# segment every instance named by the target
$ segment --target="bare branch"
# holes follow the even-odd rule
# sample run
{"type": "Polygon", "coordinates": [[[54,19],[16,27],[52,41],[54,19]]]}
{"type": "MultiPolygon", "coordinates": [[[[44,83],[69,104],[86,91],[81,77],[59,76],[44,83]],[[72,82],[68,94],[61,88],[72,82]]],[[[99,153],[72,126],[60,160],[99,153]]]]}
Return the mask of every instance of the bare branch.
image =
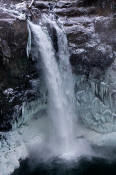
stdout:
{"type": "Polygon", "coordinates": [[[34,2],[34,0],[32,0],[30,4],[27,4],[27,7],[30,12],[30,13],[32,16],[35,21],[36,19],[36,18],[34,14],[33,13],[31,8],[34,2]]]}
{"type": "Polygon", "coordinates": [[[32,0],[29,6],[27,3],[27,7],[29,10],[32,6],[34,2],[34,0],[32,0]]]}

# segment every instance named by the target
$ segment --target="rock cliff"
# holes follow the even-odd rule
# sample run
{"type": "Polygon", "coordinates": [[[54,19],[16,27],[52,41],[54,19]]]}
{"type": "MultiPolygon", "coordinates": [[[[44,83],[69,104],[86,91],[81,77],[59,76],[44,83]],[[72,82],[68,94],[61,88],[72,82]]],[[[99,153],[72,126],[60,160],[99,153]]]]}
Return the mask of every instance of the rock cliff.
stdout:
{"type": "MultiPolygon", "coordinates": [[[[33,20],[33,14],[36,18],[41,16],[42,13],[49,13],[49,9],[53,13],[63,21],[65,30],[68,38],[70,51],[71,55],[70,60],[72,67],[73,73],[79,76],[84,77],[84,86],[86,86],[86,82],[89,81],[93,82],[98,88],[101,87],[101,83],[104,82],[112,92],[114,95],[115,87],[115,79],[114,77],[116,69],[115,67],[116,45],[116,41],[115,37],[116,33],[116,23],[115,14],[116,6],[115,1],[106,0],[102,1],[98,0],[65,0],[67,1],[59,0],[55,1],[47,0],[41,1],[35,0],[31,10],[34,14],[30,13],[26,8],[26,2],[19,0],[12,1],[8,0],[0,1],[0,131],[12,129],[12,121],[17,120],[21,114],[21,107],[23,102],[27,99],[33,99],[35,95],[35,92],[33,92],[30,81],[38,76],[36,72],[36,68],[34,63],[31,58],[27,58],[26,51],[26,47],[28,35],[26,20],[21,20],[27,13],[33,20]],[[106,75],[107,71],[109,73],[106,75]]],[[[99,92],[94,92],[95,96],[99,99],[104,103],[103,99],[101,96],[99,92]]],[[[82,91],[83,87],[79,84],[76,88],[82,91]]]]}

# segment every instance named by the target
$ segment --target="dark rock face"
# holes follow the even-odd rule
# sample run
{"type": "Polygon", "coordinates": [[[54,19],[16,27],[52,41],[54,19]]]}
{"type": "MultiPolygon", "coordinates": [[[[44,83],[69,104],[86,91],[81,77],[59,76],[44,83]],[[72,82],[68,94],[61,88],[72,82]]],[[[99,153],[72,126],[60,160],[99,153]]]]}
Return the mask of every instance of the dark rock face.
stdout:
{"type": "Polygon", "coordinates": [[[12,128],[11,121],[12,120],[16,120],[21,114],[21,106],[24,99],[25,90],[29,88],[30,88],[29,81],[32,70],[30,62],[26,55],[26,47],[28,34],[27,29],[27,25],[25,21],[20,21],[16,19],[17,18],[11,15],[6,12],[0,11],[0,67],[0,118],[0,130],[8,130],[12,128]]]}
{"type": "MultiPolygon", "coordinates": [[[[73,67],[73,71],[76,73],[87,74],[87,77],[91,71],[94,67],[100,69],[104,71],[111,65],[114,60],[115,56],[115,51],[114,46],[115,40],[113,36],[115,35],[115,23],[112,17],[111,16],[111,12],[115,12],[115,1],[109,1],[111,0],[105,1],[94,0],[92,1],[84,0],[80,0],[78,1],[74,0],[60,1],[61,0],[57,1],[55,5],[53,5],[54,7],[55,14],[61,18],[64,23],[64,25],[67,35],[69,43],[70,50],[71,52],[71,56],[70,60],[73,67]],[[110,39],[106,35],[106,34],[110,35],[110,39]],[[113,42],[108,40],[112,40],[113,39],[113,42]]],[[[36,7],[41,10],[41,7],[42,3],[45,4],[49,4],[50,1],[41,2],[35,1],[35,7],[36,7]]],[[[45,7],[43,12],[47,11],[45,7]]]]}
{"type": "Polygon", "coordinates": [[[111,65],[114,60],[115,56],[113,43],[109,43],[109,40],[105,39],[105,37],[103,41],[103,35],[107,36],[106,35],[106,31],[102,30],[102,34],[101,35],[98,28],[97,27],[99,24],[101,29],[106,22],[105,19],[101,17],[100,21],[97,21],[97,18],[89,17],[91,18],[85,17],[80,20],[79,18],[75,19],[78,21],[74,26],[73,24],[70,26],[66,26],[66,29],[69,42],[70,49],[72,54],[70,59],[73,66],[74,64],[74,71],[79,71],[80,68],[80,74],[81,73],[85,73],[85,71],[90,71],[92,67],[96,67],[100,68],[104,70],[108,68],[107,67],[111,65]],[[75,67],[75,64],[81,68],[75,67]],[[85,19],[85,21],[82,20],[85,19]],[[84,64],[85,68],[83,66],[84,64]]]}
{"type": "MultiPolygon", "coordinates": [[[[27,40],[27,35],[26,22],[21,22],[14,19],[10,18],[10,16],[5,20],[1,19],[4,17],[2,16],[0,20],[1,20],[0,25],[0,49],[1,47],[0,54],[0,60],[2,65],[3,71],[2,70],[3,76],[7,73],[8,77],[9,80],[12,85],[16,86],[18,82],[16,81],[18,80],[12,82],[12,78],[16,78],[16,79],[24,75],[27,68],[26,50],[25,51],[27,40]],[[21,59],[22,61],[19,60],[21,59]]],[[[7,81],[3,84],[7,86],[8,81],[7,81]]],[[[4,13],[5,17],[6,19],[6,15],[4,13]]],[[[5,79],[4,80],[5,82],[5,79]]]]}
{"type": "MultiPolygon", "coordinates": [[[[71,54],[70,61],[72,65],[73,72],[77,74],[77,75],[82,74],[86,75],[88,77],[93,77],[98,80],[112,64],[115,58],[116,42],[115,35],[116,37],[116,30],[115,11],[116,5],[114,0],[106,0],[102,1],[98,0],[69,0],[63,1],[59,0],[55,3],[50,0],[46,0],[42,1],[35,0],[32,9],[33,13],[39,14],[42,13],[48,13],[48,10],[55,11],[58,18],[59,16],[64,23],[65,29],[69,43],[69,46],[71,54]]],[[[26,21],[21,21],[16,18],[16,16],[2,10],[0,10],[0,76],[0,131],[4,130],[8,130],[12,128],[11,121],[17,120],[21,114],[21,107],[22,103],[25,99],[32,100],[35,98],[35,92],[32,91],[29,81],[37,76],[36,69],[32,60],[27,58],[26,53],[26,47],[28,34],[27,29],[26,21]]],[[[4,3],[8,4],[11,3],[15,4],[23,1],[12,1],[6,0],[1,2],[0,6],[4,3]]],[[[55,44],[57,40],[55,37],[55,32],[53,29],[52,33],[54,44],[55,49],[57,50],[57,44],[55,44]]]]}

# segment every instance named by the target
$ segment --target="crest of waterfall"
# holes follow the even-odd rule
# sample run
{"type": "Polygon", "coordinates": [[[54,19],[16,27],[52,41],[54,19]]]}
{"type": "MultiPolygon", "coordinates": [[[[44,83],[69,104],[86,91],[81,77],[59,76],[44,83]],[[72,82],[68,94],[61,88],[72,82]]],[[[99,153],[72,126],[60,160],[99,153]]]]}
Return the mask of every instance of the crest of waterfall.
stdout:
{"type": "MultiPolygon", "coordinates": [[[[56,147],[55,150],[57,149],[58,154],[64,156],[62,155],[67,156],[70,154],[74,154],[75,152],[75,138],[74,128],[75,121],[74,123],[75,118],[74,109],[74,104],[72,103],[74,99],[74,88],[72,75],[71,68],[69,61],[69,54],[67,41],[66,36],[62,28],[59,27],[55,21],[54,20],[54,24],[50,19],[49,23],[52,23],[57,32],[59,52],[58,54],[59,58],[59,64],[56,57],[54,48],[52,42],[52,41],[47,30],[47,27],[36,24],[31,23],[33,22],[28,22],[28,24],[33,36],[33,44],[36,49],[34,49],[36,53],[33,54],[37,56],[36,57],[37,61],[40,57],[43,64],[43,70],[45,77],[46,85],[48,89],[48,104],[49,106],[48,111],[49,117],[51,121],[51,126],[50,126],[52,129],[50,135],[50,142],[56,147]]],[[[38,65],[39,67],[39,62],[38,65]]]]}

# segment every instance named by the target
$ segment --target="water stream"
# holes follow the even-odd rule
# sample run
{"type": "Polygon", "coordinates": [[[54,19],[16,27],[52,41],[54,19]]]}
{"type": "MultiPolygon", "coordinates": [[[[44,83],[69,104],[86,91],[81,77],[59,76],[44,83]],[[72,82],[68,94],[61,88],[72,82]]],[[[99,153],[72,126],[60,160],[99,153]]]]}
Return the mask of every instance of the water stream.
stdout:
{"type": "Polygon", "coordinates": [[[43,64],[43,69],[48,90],[48,101],[49,105],[48,112],[49,118],[51,121],[51,125],[52,131],[50,134],[50,141],[54,146],[55,148],[54,153],[60,156],[66,157],[74,155],[76,150],[76,141],[75,143],[76,138],[74,130],[75,126],[74,127],[75,122],[74,101],[74,88],[72,75],[71,68],[69,61],[69,54],[67,41],[66,36],[62,28],[60,28],[56,22],[51,21],[46,18],[45,20],[51,24],[55,29],[57,34],[58,42],[58,53],[59,61],[57,60],[55,52],[52,41],[47,30],[47,28],[37,24],[33,24],[32,22],[29,22],[29,26],[31,30],[33,37],[33,41],[32,41],[36,48],[36,55],[38,60],[40,56],[43,64]],[[56,152],[57,149],[57,154],[56,152]]]}

